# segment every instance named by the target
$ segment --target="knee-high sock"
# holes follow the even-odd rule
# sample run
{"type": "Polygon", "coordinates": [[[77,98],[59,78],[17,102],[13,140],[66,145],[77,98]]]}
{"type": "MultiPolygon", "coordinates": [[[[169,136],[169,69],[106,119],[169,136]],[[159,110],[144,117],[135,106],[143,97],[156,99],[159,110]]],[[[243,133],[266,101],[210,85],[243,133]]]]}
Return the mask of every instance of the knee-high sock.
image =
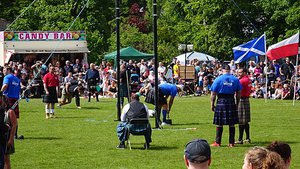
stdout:
{"type": "Polygon", "coordinates": [[[18,138],[18,133],[17,135],[18,131],[18,126],[17,124],[15,134],[15,138],[18,138]]]}
{"type": "Polygon", "coordinates": [[[216,140],[215,138],[216,143],[221,144],[222,134],[223,131],[223,127],[216,127],[216,140]]]}
{"type": "Polygon", "coordinates": [[[230,126],[229,129],[229,142],[230,144],[234,144],[235,140],[234,142],[235,138],[235,127],[234,126],[230,126]]]}
{"type": "Polygon", "coordinates": [[[246,139],[250,139],[250,126],[248,122],[245,126],[246,139]]]}
{"type": "Polygon", "coordinates": [[[243,135],[245,127],[245,125],[239,125],[239,139],[237,140],[242,141],[243,139],[243,135]]]}
{"type": "Polygon", "coordinates": [[[98,97],[98,93],[94,94],[96,95],[96,101],[98,102],[99,101],[98,97]]]}
{"type": "Polygon", "coordinates": [[[167,114],[167,110],[162,110],[163,118],[163,122],[167,121],[166,120],[167,114]]]}
{"type": "Polygon", "coordinates": [[[91,95],[92,95],[89,91],[88,97],[88,101],[89,103],[91,99],[91,95]]]}

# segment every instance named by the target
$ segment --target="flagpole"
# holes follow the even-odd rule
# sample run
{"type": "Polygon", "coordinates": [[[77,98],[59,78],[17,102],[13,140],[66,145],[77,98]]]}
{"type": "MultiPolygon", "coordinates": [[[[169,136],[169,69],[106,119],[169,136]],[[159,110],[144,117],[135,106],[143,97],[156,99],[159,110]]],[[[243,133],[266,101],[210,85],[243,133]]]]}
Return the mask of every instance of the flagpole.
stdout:
{"type": "MultiPolygon", "coordinates": [[[[267,60],[267,56],[265,53],[265,65],[266,69],[264,70],[266,70],[265,74],[266,72],[266,77],[265,92],[266,92],[265,95],[265,103],[267,103],[267,97],[268,99],[267,92],[267,88],[268,78],[267,80],[268,76],[267,74],[268,70],[267,63],[268,58],[267,60]]],[[[266,52],[266,36],[264,32],[265,49],[266,52]]]]}
{"type": "Polygon", "coordinates": [[[296,61],[295,73],[294,78],[294,89],[293,102],[293,106],[295,106],[296,92],[296,86],[297,84],[296,83],[298,79],[297,75],[297,71],[298,63],[299,53],[296,58],[297,58],[296,61]]]}
{"type": "MultiPolygon", "coordinates": [[[[295,106],[296,95],[297,83],[298,78],[297,75],[298,71],[297,73],[298,69],[298,65],[299,53],[299,45],[298,48],[298,53],[296,59],[295,75],[294,78],[294,91],[293,102],[293,106],[295,106]]],[[[299,35],[299,30],[298,33],[299,35]]],[[[300,40],[299,41],[300,43],[300,40]]],[[[299,86],[298,87],[299,89],[299,86]]]]}

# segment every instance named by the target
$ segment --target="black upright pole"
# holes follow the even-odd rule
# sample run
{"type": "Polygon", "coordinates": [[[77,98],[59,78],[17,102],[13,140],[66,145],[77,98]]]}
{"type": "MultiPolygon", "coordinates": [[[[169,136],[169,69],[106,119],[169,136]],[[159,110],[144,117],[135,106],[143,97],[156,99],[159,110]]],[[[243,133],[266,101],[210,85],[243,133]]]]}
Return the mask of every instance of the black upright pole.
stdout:
{"type": "MultiPolygon", "coordinates": [[[[117,87],[119,92],[120,90],[120,28],[120,0],[115,0],[116,14],[116,37],[117,37],[116,41],[117,51],[116,59],[117,77],[117,87]]],[[[121,101],[120,97],[120,93],[118,94],[117,103],[117,120],[120,121],[121,111],[121,105],[120,101],[121,101]]]]}
{"type": "Polygon", "coordinates": [[[155,67],[155,110],[156,114],[155,117],[155,128],[159,128],[159,123],[158,114],[161,113],[159,108],[158,95],[158,60],[157,43],[157,4],[156,0],[153,0],[153,47],[154,51],[155,67]]]}

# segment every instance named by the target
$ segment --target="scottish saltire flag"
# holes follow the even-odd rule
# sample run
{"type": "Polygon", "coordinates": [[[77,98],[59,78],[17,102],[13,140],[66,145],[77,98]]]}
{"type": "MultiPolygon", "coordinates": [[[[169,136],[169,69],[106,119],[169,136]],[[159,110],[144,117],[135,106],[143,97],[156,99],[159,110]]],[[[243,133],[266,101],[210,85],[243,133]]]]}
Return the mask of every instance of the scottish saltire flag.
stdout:
{"type": "Polygon", "coordinates": [[[240,63],[249,59],[252,57],[256,56],[265,55],[266,51],[266,37],[264,33],[263,35],[258,38],[252,40],[244,44],[237,46],[233,48],[234,58],[235,63],[240,63]]]}

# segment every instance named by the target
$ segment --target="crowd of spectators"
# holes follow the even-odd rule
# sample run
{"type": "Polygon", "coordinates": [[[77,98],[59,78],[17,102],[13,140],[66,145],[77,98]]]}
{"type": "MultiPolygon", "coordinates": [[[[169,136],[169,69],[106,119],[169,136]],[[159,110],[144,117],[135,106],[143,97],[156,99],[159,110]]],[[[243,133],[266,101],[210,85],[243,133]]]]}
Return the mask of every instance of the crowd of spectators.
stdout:
{"type": "MultiPolygon", "coordinates": [[[[299,79],[300,75],[300,66],[296,67],[290,60],[289,58],[285,58],[283,63],[279,64],[280,60],[274,60],[266,63],[262,61],[258,63],[253,62],[255,61],[250,61],[242,65],[238,64],[234,64],[233,59],[229,64],[232,74],[237,76],[237,70],[241,67],[246,67],[248,70],[248,75],[252,82],[251,93],[251,97],[256,98],[281,99],[292,99],[293,97],[294,89],[296,92],[296,99],[299,99],[299,89],[300,83],[299,79]]],[[[221,63],[217,61],[213,61],[209,63],[202,63],[202,65],[200,61],[195,61],[190,63],[195,66],[195,70],[197,85],[196,84],[195,95],[204,94],[208,94],[210,93],[209,89],[215,78],[219,76],[221,72],[221,68],[222,64],[228,64],[226,63],[221,63]]]]}
{"type": "MultiPolygon", "coordinates": [[[[197,96],[210,94],[210,87],[216,77],[220,76],[222,65],[227,64],[230,66],[232,75],[237,75],[238,68],[246,66],[249,72],[248,74],[252,82],[251,97],[256,98],[283,99],[292,99],[293,97],[294,90],[296,90],[296,98],[299,99],[300,93],[299,86],[300,69],[295,67],[289,58],[285,58],[283,63],[279,64],[277,60],[270,61],[266,63],[262,61],[257,63],[250,61],[243,65],[236,64],[232,61],[228,63],[216,61],[204,61],[193,60],[187,65],[195,67],[195,78],[192,87],[192,93],[197,96]]],[[[154,60],[147,61],[143,60],[137,61],[130,60],[127,62],[120,63],[126,68],[127,83],[129,84],[130,92],[140,92],[140,94],[144,95],[155,85],[154,60]]],[[[25,63],[14,62],[10,61],[7,65],[13,68],[15,75],[21,79],[21,84],[22,90],[30,87],[31,95],[33,97],[40,97],[43,93],[42,77],[46,74],[51,63],[46,66],[40,61],[36,61],[35,65],[28,65],[25,63]]],[[[94,67],[99,71],[100,78],[98,82],[100,97],[116,97],[117,91],[117,74],[116,70],[112,64],[103,60],[102,63],[94,67]]],[[[73,63],[67,59],[63,67],[59,61],[54,64],[55,68],[55,71],[59,77],[60,87],[62,90],[65,84],[73,79],[81,80],[86,82],[85,75],[86,71],[89,69],[89,65],[81,64],[81,60],[77,59],[73,63]]],[[[159,83],[165,83],[165,82],[185,85],[184,78],[183,80],[184,75],[180,75],[180,62],[175,59],[165,67],[163,62],[159,62],[158,73],[158,79],[159,83]]]]}

